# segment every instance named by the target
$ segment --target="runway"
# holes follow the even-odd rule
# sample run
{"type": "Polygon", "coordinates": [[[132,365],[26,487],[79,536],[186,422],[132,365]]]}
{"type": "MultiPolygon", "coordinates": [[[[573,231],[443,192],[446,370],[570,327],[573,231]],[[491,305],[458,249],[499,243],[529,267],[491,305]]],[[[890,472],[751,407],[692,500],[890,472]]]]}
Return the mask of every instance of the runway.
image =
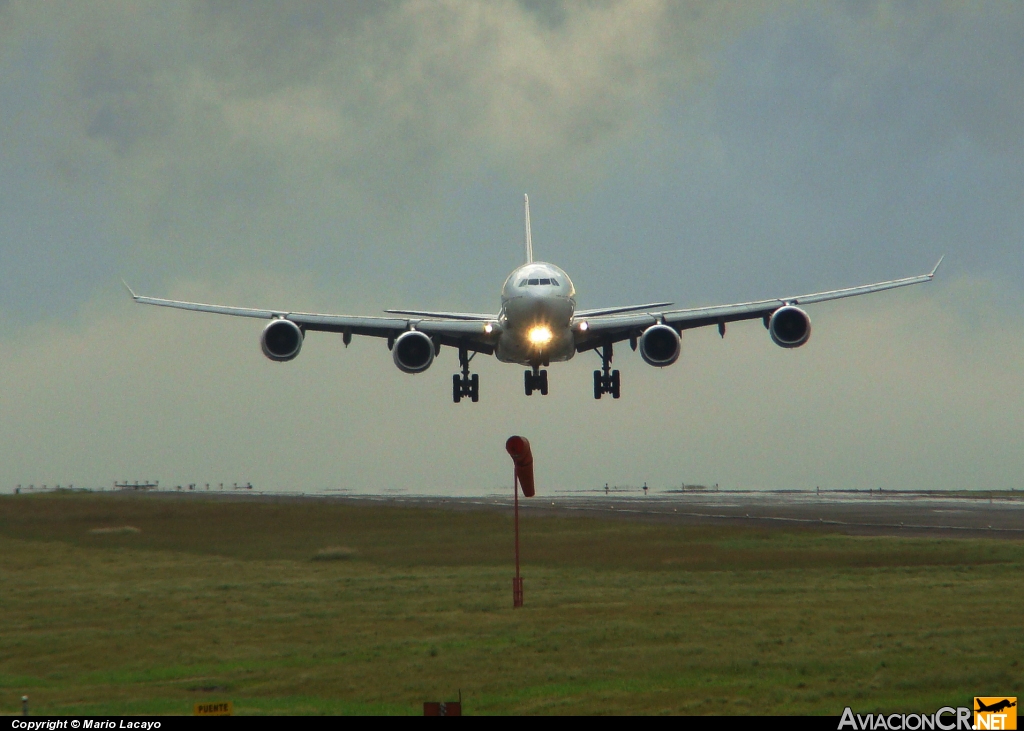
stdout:
{"type": "MultiPolygon", "coordinates": [[[[583,516],[692,525],[729,525],[770,528],[798,527],[855,535],[903,535],[961,537],[982,537],[1024,540],[1024,491],[959,493],[896,491],[847,492],[771,491],[651,491],[646,495],[636,488],[609,491],[557,491],[546,496],[541,488],[535,498],[519,498],[523,515],[583,516]]],[[[258,490],[239,492],[176,492],[161,490],[134,494],[162,498],[212,497],[231,500],[326,500],[368,504],[455,510],[512,510],[512,494],[471,497],[451,497],[395,492],[383,495],[361,494],[340,488],[319,492],[265,492],[258,490]]]]}
{"type": "MultiPolygon", "coordinates": [[[[722,492],[641,494],[637,493],[539,496],[519,499],[523,515],[576,515],[694,525],[732,525],[770,528],[797,527],[860,535],[903,535],[1024,539],[1024,493],[986,497],[948,497],[935,494],[885,492],[877,493],[735,492],[722,492]]],[[[457,510],[478,509],[511,509],[513,497],[455,498],[392,495],[384,497],[368,496],[347,496],[338,499],[457,510]]]]}

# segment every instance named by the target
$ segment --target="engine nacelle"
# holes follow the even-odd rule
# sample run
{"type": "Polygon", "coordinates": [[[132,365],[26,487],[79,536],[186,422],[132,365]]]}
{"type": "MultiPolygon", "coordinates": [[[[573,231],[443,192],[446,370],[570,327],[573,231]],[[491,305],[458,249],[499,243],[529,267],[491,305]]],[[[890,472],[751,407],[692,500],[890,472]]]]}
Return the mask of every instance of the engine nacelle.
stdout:
{"type": "Polygon", "coordinates": [[[809,340],[811,333],[811,322],[809,316],[798,307],[788,305],[778,309],[772,314],[768,324],[769,333],[774,343],[785,348],[794,348],[802,346],[809,340]]]}
{"type": "Polygon", "coordinates": [[[400,370],[406,373],[419,373],[425,371],[432,364],[435,354],[435,344],[427,335],[419,331],[411,330],[404,333],[395,340],[392,349],[394,363],[400,370]]]}
{"type": "Polygon", "coordinates": [[[303,340],[303,332],[294,322],[284,319],[274,319],[264,329],[261,335],[260,342],[262,350],[265,356],[272,361],[281,362],[289,361],[295,358],[300,352],[303,340]]]}
{"type": "Polygon", "coordinates": [[[658,324],[647,328],[642,334],[639,340],[639,351],[644,361],[650,365],[657,367],[663,367],[673,364],[679,357],[681,350],[681,341],[679,333],[668,325],[658,324]]]}

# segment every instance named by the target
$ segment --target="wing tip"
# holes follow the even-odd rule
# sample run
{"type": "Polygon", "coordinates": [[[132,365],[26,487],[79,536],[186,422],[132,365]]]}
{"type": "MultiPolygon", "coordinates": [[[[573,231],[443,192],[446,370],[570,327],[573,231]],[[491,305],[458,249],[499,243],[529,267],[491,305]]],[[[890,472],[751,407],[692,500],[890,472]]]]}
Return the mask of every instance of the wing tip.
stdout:
{"type": "Polygon", "coordinates": [[[122,283],[129,293],[133,300],[138,301],[138,296],[127,283],[122,277],[122,283]]]}
{"type": "Polygon", "coordinates": [[[928,279],[933,279],[938,271],[944,259],[944,255],[942,255],[936,264],[933,269],[928,275],[928,279]]]}

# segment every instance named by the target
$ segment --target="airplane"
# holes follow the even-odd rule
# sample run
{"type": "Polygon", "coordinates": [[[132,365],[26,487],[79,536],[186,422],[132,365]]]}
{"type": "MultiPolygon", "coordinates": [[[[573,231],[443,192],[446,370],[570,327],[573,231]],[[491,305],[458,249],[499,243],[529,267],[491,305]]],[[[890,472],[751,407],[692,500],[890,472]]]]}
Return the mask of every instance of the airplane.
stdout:
{"type": "Polygon", "coordinates": [[[138,295],[124,282],[135,303],[268,320],[259,340],[264,355],[274,362],[288,362],[298,356],[308,331],[340,333],[347,348],[353,335],[385,338],[396,367],[407,374],[426,372],[444,345],[457,349],[461,372],[453,375],[453,402],[479,399],[479,374],[470,374],[470,361],[478,354],[493,355],[501,362],[529,366],[524,375],[525,395],[548,394],[547,368],[552,362],[568,361],[578,353],[594,350],[602,359],[602,368],[593,372],[594,399],[608,393],[617,400],[621,393],[620,371],[611,369],[614,344],[627,341],[648,365],[661,368],[673,364],[680,356],[682,330],[715,325],[724,339],[727,323],[760,318],[774,343],[783,348],[797,348],[807,343],[811,334],[811,320],[801,306],[933,281],[943,258],[928,274],[818,293],[726,305],[672,310],[670,302],[577,310],[575,289],[567,274],[553,263],[534,261],[528,196],[524,195],[525,223],[525,262],[507,277],[501,291],[501,307],[497,314],[387,309],[389,317],[336,315],[247,308],[171,300],[138,295]]]}
{"type": "Polygon", "coordinates": [[[978,712],[988,712],[997,713],[1016,706],[1017,702],[1012,702],[1008,699],[1004,699],[992,704],[991,706],[987,706],[979,699],[977,701],[979,708],[975,709],[978,712]]]}

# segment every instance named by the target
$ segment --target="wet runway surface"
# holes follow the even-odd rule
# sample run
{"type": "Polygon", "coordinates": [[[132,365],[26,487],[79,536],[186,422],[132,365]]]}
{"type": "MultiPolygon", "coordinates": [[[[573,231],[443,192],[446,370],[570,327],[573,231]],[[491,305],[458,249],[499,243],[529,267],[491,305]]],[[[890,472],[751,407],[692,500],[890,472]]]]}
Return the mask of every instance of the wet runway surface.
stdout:
{"type": "MultiPolygon", "coordinates": [[[[861,535],[916,535],[1024,539],[1024,495],[968,498],[904,493],[827,493],[765,492],[708,492],[704,493],[558,495],[519,499],[523,514],[578,515],[694,525],[735,525],[765,527],[801,527],[861,535]]],[[[346,497],[340,499],[457,510],[478,509],[512,509],[512,495],[481,498],[447,498],[416,496],[346,497]]]]}

